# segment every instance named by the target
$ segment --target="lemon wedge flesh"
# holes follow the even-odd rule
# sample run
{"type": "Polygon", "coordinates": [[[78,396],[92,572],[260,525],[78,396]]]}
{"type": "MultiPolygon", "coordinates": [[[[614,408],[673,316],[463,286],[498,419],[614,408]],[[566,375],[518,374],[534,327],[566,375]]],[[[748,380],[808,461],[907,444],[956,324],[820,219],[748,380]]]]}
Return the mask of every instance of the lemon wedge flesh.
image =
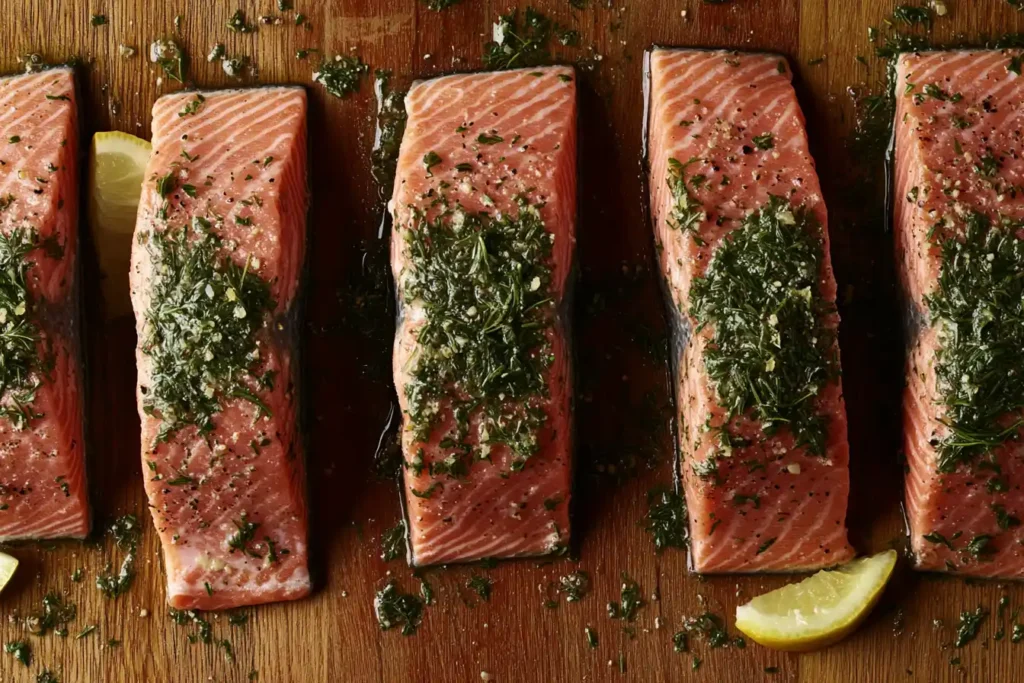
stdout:
{"type": "Polygon", "coordinates": [[[102,287],[107,317],[113,318],[130,313],[129,276],[131,244],[146,166],[151,154],[151,146],[149,142],[126,133],[116,131],[96,133],[93,137],[89,160],[88,217],[103,276],[102,287]]]}
{"type": "Polygon", "coordinates": [[[780,650],[803,651],[821,648],[836,642],[850,634],[871,610],[879,598],[895,567],[897,554],[893,549],[868,557],[860,558],[832,570],[823,570],[798,583],[785,586],[757,597],[736,609],[736,627],[748,637],[761,645],[780,650]]]}
{"type": "Polygon", "coordinates": [[[18,565],[18,560],[10,555],[4,553],[0,553],[0,590],[1,592],[13,576],[18,565]]]}

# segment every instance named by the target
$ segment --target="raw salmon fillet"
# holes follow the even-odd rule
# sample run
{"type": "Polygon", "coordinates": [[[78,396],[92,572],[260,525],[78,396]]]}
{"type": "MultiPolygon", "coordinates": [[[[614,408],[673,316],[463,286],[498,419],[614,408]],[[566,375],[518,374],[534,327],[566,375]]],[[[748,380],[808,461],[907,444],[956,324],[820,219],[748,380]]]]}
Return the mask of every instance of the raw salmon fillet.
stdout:
{"type": "MultiPolygon", "coordinates": [[[[693,319],[694,290],[748,215],[767,206],[773,196],[787,199],[794,212],[801,206],[820,226],[820,268],[808,275],[807,298],[815,287],[825,310],[817,313],[823,330],[834,332],[839,322],[834,307],[836,287],[829,257],[827,217],[788,65],[778,55],[678,49],[654,49],[648,54],[649,84],[648,148],[651,208],[661,266],[675,324],[676,350],[674,360],[682,477],[690,518],[692,569],[707,573],[807,570],[840,563],[853,557],[845,524],[849,483],[845,408],[838,372],[820,382],[809,400],[823,427],[821,452],[813,453],[784,426],[766,431],[751,408],[731,416],[722,403],[719,387],[709,376],[708,353],[714,344],[715,326],[693,319]],[[669,180],[680,176],[689,199],[701,206],[687,226],[680,228],[676,197],[669,180]]],[[[833,357],[838,371],[838,349],[834,342],[822,352],[833,357]]]]}
{"type": "Polygon", "coordinates": [[[898,267],[911,316],[904,402],[905,490],[912,549],[918,568],[987,577],[1024,578],[1024,510],[1022,448],[1016,423],[1022,416],[1020,398],[1004,413],[996,412],[987,427],[995,438],[987,443],[976,427],[962,421],[976,411],[985,413],[995,393],[1022,394],[1019,342],[999,345],[1000,335],[1024,335],[1024,323],[1010,311],[1021,299],[1010,292],[1024,272],[1021,236],[1024,200],[1019,189],[1024,172],[1020,149],[1024,118],[1020,51],[931,51],[899,56],[896,71],[894,220],[898,267]],[[954,316],[943,302],[943,282],[959,281],[961,295],[954,295],[970,319],[954,316]],[[960,348],[980,359],[978,367],[955,363],[960,348]],[[946,398],[956,392],[959,414],[946,398]],[[985,240],[991,237],[1000,240],[1005,251],[985,240]],[[960,450],[957,441],[980,443],[960,450]],[[969,261],[972,249],[981,253],[969,261]]]}
{"type": "Polygon", "coordinates": [[[83,387],[79,347],[77,274],[78,140],[77,101],[73,70],[62,68],[0,79],[0,228],[6,246],[0,250],[5,276],[0,282],[4,300],[0,307],[0,325],[3,366],[14,369],[18,362],[18,338],[35,336],[35,350],[29,341],[24,353],[33,359],[23,383],[13,380],[0,390],[0,540],[23,538],[85,537],[90,528],[83,441],[83,387]],[[13,270],[26,263],[21,291],[28,294],[25,309],[19,312],[17,299],[9,299],[13,270]],[[25,256],[11,259],[11,245],[24,246],[25,256]]]}
{"type": "Polygon", "coordinates": [[[296,302],[303,265],[308,197],[306,178],[306,95],[296,86],[202,92],[179,92],[159,98],[153,107],[153,153],[146,172],[132,252],[131,292],[137,323],[138,400],[141,422],[143,471],[153,519],[163,547],[170,605],[177,608],[218,609],[304,597],[311,589],[307,558],[307,513],[302,439],[299,431],[296,302]],[[224,359],[196,348],[218,333],[219,325],[199,329],[194,320],[208,320],[206,301],[244,302],[244,291],[265,291],[253,284],[242,286],[243,275],[262,282],[270,299],[265,310],[249,310],[240,302],[227,320],[254,320],[255,332],[236,386],[203,379],[224,359]],[[174,414],[163,414],[159,400],[160,373],[175,372],[175,354],[193,369],[180,382],[198,386],[217,403],[211,418],[166,432],[174,414]],[[199,250],[202,244],[214,244],[229,282],[213,281],[201,273],[175,268],[166,241],[169,234],[199,250]],[[187,333],[165,334],[155,321],[181,315],[187,333]],[[159,293],[179,281],[183,303],[169,306],[159,293]],[[166,359],[154,339],[178,349],[166,359]]]}
{"type": "Polygon", "coordinates": [[[570,354],[566,313],[575,242],[576,91],[574,70],[566,66],[450,76],[413,84],[406,98],[408,122],[401,146],[393,198],[392,266],[401,310],[393,359],[394,378],[404,419],[401,438],[405,461],[404,480],[412,563],[418,565],[544,554],[564,549],[568,541],[572,440],[570,354]],[[436,315],[458,283],[511,264],[509,248],[514,251],[520,289],[483,285],[466,294],[476,303],[464,311],[469,320],[450,343],[458,348],[449,356],[456,365],[503,344],[502,334],[529,335],[534,324],[543,336],[537,345],[511,344],[513,355],[495,362],[489,382],[501,383],[517,365],[544,364],[534,377],[540,389],[526,398],[491,392],[483,408],[465,393],[461,376],[435,387],[420,381],[420,362],[426,364],[448,325],[436,315]],[[496,222],[504,216],[538,229],[551,252],[524,265],[518,247],[473,229],[471,234],[490,258],[471,269],[451,263],[450,280],[439,286],[422,280],[447,266],[435,251],[416,258],[415,253],[427,243],[441,249],[435,237],[417,245],[426,220],[439,219],[448,230],[469,215],[496,222]],[[512,410],[515,405],[531,411],[540,419],[517,431],[501,419],[492,424],[480,417],[485,410],[512,410]],[[437,391],[427,408],[435,420],[424,430],[410,412],[422,392],[437,391]],[[503,441],[512,430],[535,443],[531,450],[503,441]],[[468,427],[459,433],[457,417],[467,415],[468,427]],[[427,289],[423,296],[416,295],[416,286],[427,289]],[[497,304],[503,312],[492,316],[497,304]]]}

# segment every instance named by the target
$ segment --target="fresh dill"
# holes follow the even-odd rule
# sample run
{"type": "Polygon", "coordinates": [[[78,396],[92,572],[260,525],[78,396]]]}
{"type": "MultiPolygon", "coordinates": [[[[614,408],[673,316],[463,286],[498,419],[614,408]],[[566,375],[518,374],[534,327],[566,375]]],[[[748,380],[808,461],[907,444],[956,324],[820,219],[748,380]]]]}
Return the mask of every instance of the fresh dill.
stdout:
{"type": "Polygon", "coordinates": [[[274,308],[268,284],[253,272],[248,262],[241,266],[222,253],[222,242],[210,229],[210,222],[194,216],[191,230],[171,229],[146,233],[142,236],[156,266],[150,305],[145,314],[145,326],[141,348],[152,364],[151,383],[143,389],[143,410],[162,419],[157,441],[164,441],[184,426],[195,425],[202,434],[213,430],[213,417],[227,398],[240,398],[256,405],[261,414],[268,412],[256,393],[263,384],[252,369],[259,363],[255,334],[262,328],[266,314],[274,308]]]}
{"type": "Polygon", "coordinates": [[[727,413],[723,433],[727,438],[731,420],[745,415],[757,421],[768,436],[783,426],[793,434],[796,444],[815,454],[823,454],[827,424],[816,408],[816,396],[838,370],[834,349],[834,332],[822,323],[832,309],[818,291],[822,253],[821,226],[809,209],[793,206],[781,197],[771,196],[764,206],[745,217],[742,224],[718,246],[704,275],[693,280],[690,312],[700,330],[710,326],[712,334],[704,359],[708,375],[727,413]]]}

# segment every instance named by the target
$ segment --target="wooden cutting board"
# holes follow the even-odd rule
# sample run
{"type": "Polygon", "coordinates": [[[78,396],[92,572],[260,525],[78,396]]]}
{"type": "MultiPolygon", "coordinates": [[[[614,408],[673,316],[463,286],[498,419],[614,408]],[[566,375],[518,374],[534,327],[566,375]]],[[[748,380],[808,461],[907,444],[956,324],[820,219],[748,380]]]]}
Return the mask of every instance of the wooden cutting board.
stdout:
{"type": "MultiPolygon", "coordinates": [[[[294,0],[311,27],[295,27],[294,12],[284,12],[285,24],[239,35],[224,28],[234,9],[243,8],[250,20],[279,13],[273,0],[225,2],[182,0],[6,0],[0,13],[0,72],[16,72],[18,55],[37,51],[53,61],[82,56],[84,119],[88,131],[118,129],[148,138],[151,104],[170,89],[146,58],[149,42],[175,30],[192,57],[191,78],[203,88],[230,84],[220,67],[203,58],[215,41],[255,62],[259,82],[309,85],[312,195],[309,299],[306,323],[310,490],[317,592],[306,601],[251,609],[246,625],[230,625],[225,615],[211,617],[214,639],[232,642],[234,662],[217,645],[194,644],[166,615],[163,571],[142,488],[134,394],[134,333],[130,320],[104,321],[94,257],[86,254],[89,387],[90,470],[96,514],[101,522],[132,511],[146,524],[137,580],[127,595],[109,601],[94,587],[96,573],[122,557],[110,541],[16,546],[23,567],[0,599],[0,615],[15,617],[36,611],[45,592],[62,591],[79,609],[68,638],[26,636],[16,618],[0,623],[2,642],[28,637],[34,657],[29,669],[0,652],[0,682],[32,682],[44,666],[68,683],[243,681],[279,682],[446,681],[556,682],[565,681],[1012,681],[1024,670],[1024,647],[994,636],[1015,606],[1024,606],[1024,587],[927,577],[909,573],[906,561],[871,620],[851,638],[823,652],[790,656],[755,646],[712,649],[697,640],[690,655],[673,652],[672,636],[685,618],[710,610],[731,618],[736,604],[786,582],[786,577],[695,577],[688,574],[683,552],[657,554],[641,526],[648,488],[672,482],[665,333],[641,188],[642,53],[651,43],[779,51],[791,60],[832,219],[833,257],[843,299],[841,341],[852,450],[851,531],[856,546],[867,553],[903,543],[899,450],[900,331],[882,202],[850,191],[883,168],[852,166],[844,144],[855,120],[849,89],[877,89],[885,70],[868,41],[868,26],[883,27],[893,0],[737,0],[712,6],[698,0],[590,1],[578,11],[566,0],[535,0],[537,9],[581,34],[581,47],[556,51],[564,60],[581,62],[579,251],[582,269],[576,319],[579,364],[577,558],[431,570],[427,575],[438,595],[413,637],[379,630],[372,608],[374,595],[390,577],[412,592],[420,585],[401,561],[382,563],[378,537],[401,518],[397,486],[373,475],[374,452],[390,408],[390,319],[381,283],[380,199],[370,175],[374,103],[372,81],[342,101],[311,84],[312,62],[296,59],[296,49],[314,47],[331,54],[355,52],[373,67],[391,69],[399,85],[416,77],[481,68],[482,46],[505,3],[471,0],[437,14],[415,0],[294,0]],[[617,599],[622,571],[639,581],[645,598],[632,635],[606,615],[606,602],[617,599]],[[583,601],[546,607],[553,581],[576,568],[590,573],[592,588],[583,601]],[[980,605],[993,611],[976,641],[960,651],[950,647],[959,612],[980,605]],[[485,603],[464,585],[474,573],[494,579],[492,598],[485,603]],[[1011,608],[997,620],[996,603],[1006,594],[1011,608]],[[600,644],[591,650],[583,634],[591,626],[600,644]],[[136,47],[136,57],[119,57],[120,44],[136,47]],[[106,14],[108,25],[91,26],[94,13],[106,14]],[[79,640],[74,636],[91,624],[98,629],[79,640]]],[[[1002,0],[945,0],[950,14],[934,23],[935,40],[1024,31],[1024,17],[1002,0]]]]}

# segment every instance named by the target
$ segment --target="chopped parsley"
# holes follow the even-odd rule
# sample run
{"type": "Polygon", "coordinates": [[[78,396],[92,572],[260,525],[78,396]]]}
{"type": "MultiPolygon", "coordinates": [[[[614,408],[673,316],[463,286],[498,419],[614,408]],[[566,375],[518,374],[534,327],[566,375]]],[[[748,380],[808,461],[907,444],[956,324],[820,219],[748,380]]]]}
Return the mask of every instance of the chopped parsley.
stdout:
{"type": "Polygon", "coordinates": [[[42,608],[40,612],[35,613],[28,618],[29,629],[33,634],[42,636],[52,631],[57,635],[67,636],[67,625],[77,617],[77,607],[72,603],[68,602],[60,593],[51,592],[42,597],[42,608]]]}
{"type": "Polygon", "coordinates": [[[631,622],[635,620],[639,609],[644,605],[639,584],[623,571],[621,576],[622,580],[620,592],[620,601],[607,603],[607,611],[609,618],[631,622]]]}
{"type": "Polygon", "coordinates": [[[491,145],[499,143],[504,140],[500,135],[494,134],[489,135],[482,132],[477,138],[477,143],[485,145],[491,145]]]}
{"type": "Polygon", "coordinates": [[[771,196],[766,204],[751,214],[718,246],[704,275],[693,279],[690,312],[700,330],[710,325],[714,330],[703,360],[709,376],[727,414],[723,435],[734,418],[748,415],[759,423],[768,436],[783,426],[793,434],[796,446],[804,446],[815,455],[824,453],[826,418],[817,411],[815,400],[820,390],[837,373],[837,361],[833,347],[834,333],[821,323],[832,307],[818,292],[822,251],[821,226],[810,211],[802,207],[794,208],[782,197],[771,196]]]}
{"type": "Polygon", "coordinates": [[[931,29],[933,19],[932,10],[925,6],[900,5],[893,9],[892,18],[893,23],[901,23],[907,25],[923,25],[931,29]]]}
{"type": "Polygon", "coordinates": [[[6,234],[0,234],[0,357],[3,361],[0,365],[0,417],[6,418],[19,430],[24,429],[30,420],[42,417],[32,406],[37,391],[41,385],[41,377],[51,370],[54,355],[48,344],[43,345],[40,330],[33,318],[35,310],[33,298],[26,284],[29,272],[34,263],[27,256],[41,246],[37,230],[18,227],[6,234]]]}
{"type": "Polygon", "coordinates": [[[565,595],[566,602],[578,602],[589,592],[590,584],[590,577],[586,572],[578,570],[559,577],[558,591],[565,595]]]}
{"type": "Polygon", "coordinates": [[[962,648],[976,638],[981,625],[989,613],[980,606],[974,611],[965,611],[960,613],[954,644],[955,647],[962,648]]]}
{"type": "Polygon", "coordinates": [[[406,554],[406,529],[404,521],[400,521],[397,525],[392,528],[385,531],[381,537],[381,559],[387,563],[406,554]]]}
{"type": "Polygon", "coordinates": [[[358,90],[361,80],[369,71],[369,67],[359,56],[345,55],[337,55],[332,59],[326,57],[312,77],[314,81],[324,86],[327,92],[335,97],[342,98],[358,90]]]}
{"type": "Polygon", "coordinates": [[[685,500],[681,494],[665,489],[654,489],[647,493],[648,509],[644,523],[645,530],[651,535],[656,551],[660,552],[669,547],[680,549],[685,549],[689,542],[689,533],[687,512],[685,500]]]}
{"type": "Polygon", "coordinates": [[[683,163],[674,158],[668,160],[669,168],[667,182],[673,197],[674,203],[671,210],[668,223],[671,229],[684,231],[695,231],[699,225],[707,219],[707,214],[691,193],[687,185],[685,171],[687,167],[699,159],[694,157],[683,163]]]}
{"type": "Polygon", "coordinates": [[[492,40],[484,45],[483,63],[487,69],[496,70],[535,66],[550,62],[551,58],[549,44],[554,31],[558,28],[549,18],[529,6],[525,11],[521,24],[516,10],[500,16],[492,30],[492,40]]]}
{"type": "Polygon", "coordinates": [[[466,582],[466,587],[474,592],[484,601],[489,601],[491,594],[493,582],[490,578],[481,575],[473,574],[466,582]]]}
{"type": "Polygon", "coordinates": [[[171,228],[142,234],[156,267],[150,304],[145,316],[142,349],[152,363],[151,385],[142,388],[144,411],[162,420],[157,440],[162,442],[184,426],[195,425],[203,435],[214,429],[213,418],[226,399],[243,399],[257,406],[261,414],[269,412],[256,394],[261,385],[254,370],[259,361],[255,335],[263,326],[265,317],[274,307],[268,284],[249,269],[249,261],[240,266],[222,252],[222,242],[209,228],[210,222],[197,216],[193,218],[191,231],[171,228]]]}
{"type": "MultiPolygon", "coordinates": [[[[411,267],[402,275],[404,299],[425,308],[425,321],[418,333],[419,351],[406,388],[410,421],[417,440],[425,442],[446,417],[436,407],[446,401],[454,418],[443,437],[479,458],[487,457],[495,445],[509,449],[512,470],[520,469],[538,448],[538,430],[547,422],[547,413],[537,405],[546,393],[545,372],[551,361],[548,333],[553,323],[550,258],[552,239],[537,209],[522,202],[517,216],[509,212],[495,218],[453,210],[428,221],[418,213],[403,233],[411,267]],[[477,416],[472,443],[468,442],[471,413],[477,416]]],[[[430,464],[430,474],[457,477],[468,471],[464,458],[455,454],[430,464]]]]}
{"type": "Polygon", "coordinates": [[[774,135],[770,132],[766,132],[753,137],[752,141],[757,148],[761,150],[768,150],[774,148],[774,135]]]}
{"type": "Polygon", "coordinates": [[[226,26],[230,31],[240,33],[248,33],[254,31],[254,26],[246,21],[246,16],[244,10],[238,8],[231,16],[226,24],[226,26]]]}
{"type": "Polygon", "coordinates": [[[150,61],[158,66],[168,78],[183,83],[186,76],[186,68],[187,60],[185,52],[175,40],[167,38],[154,41],[150,46],[150,61]]]}
{"type": "Polygon", "coordinates": [[[695,617],[688,617],[684,622],[684,631],[689,634],[695,634],[704,639],[712,649],[727,646],[730,642],[729,635],[722,618],[717,614],[710,612],[705,612],[695,617]]]}
{"type": "Polygon", "coordinates": [[[205,97],[200,93],[196,93],[196,95],[186,104],[178,115],[179,117],[183,117],[197,114],[205,102],[205,97]]]}
{"type": "Polygon", "coordinates": [[[11,655],[19,662],[26,667],[30,666],[32,657],[31,647],[27,641],[20,640],[16,641],[7,642],[4,647],[5,652],[11,655]]]}
{"type": "Polygon", "coordinates": [[[427,173],[427,177],[433,177],[432,168],[437,165],[441,164],[443,160],[435,151],[428,151],[423,158],[423,163],[427,173]]]}
{"type": "Polygon", "coordinates": [[[1022,423],[1018,420],[1006,425],[1005,416],[1024,408],[1024,384],[1017,372],[1019,352],[1024,345],[1024,242],[1017,237],[1015,225],[993,224],[987,215],[975,212],[967,216],[963,239],[951,237],[940,242],[941,264],[937,288],[926,300],[932,323],[937,329],[939,344],[935,363],[938,392],[945,410],[940,418],[950,432],[938,445],[938,471],[948,473],[1015,437],[1022,423]]]}
{"type": "Polygon", "coordinates": [[[419,597],[401,592],[396,581],[392,580],[381,590],[375,595],[374,608],[377,619],[382,631],[386,631],[396,627],[401,627],[403,635],[408,636],[415,633],[422,620],[423,601],[419,597]]]}

